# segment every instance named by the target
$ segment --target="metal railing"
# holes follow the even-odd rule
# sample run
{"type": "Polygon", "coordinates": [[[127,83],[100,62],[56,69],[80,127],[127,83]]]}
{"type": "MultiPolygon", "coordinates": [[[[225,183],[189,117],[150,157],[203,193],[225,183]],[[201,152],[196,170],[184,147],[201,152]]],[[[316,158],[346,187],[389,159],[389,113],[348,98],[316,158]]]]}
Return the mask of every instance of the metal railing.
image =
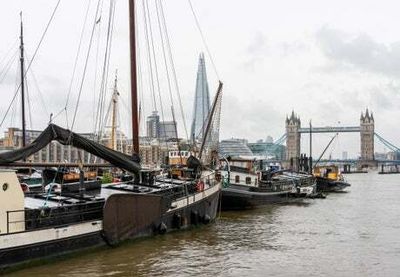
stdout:
{"type": "Polygon", "coordinates": [[[91,205],[91,207],[87,207],[87,204],[79,204],[71,206],[63,206],[51,208],[31,209],[6,211],[7,227],[7,232],[1,235],[21,232],[25,232],[49,228],[64,226],[77,223],[80,223],[92,220],[102,219],[103,207],[102,205],[91,205]],[[19,228],[18,225],[23,225],[25,228],[19,228]],[[24,218],[22,219],[12,219],[14,218],[24,218]]]}

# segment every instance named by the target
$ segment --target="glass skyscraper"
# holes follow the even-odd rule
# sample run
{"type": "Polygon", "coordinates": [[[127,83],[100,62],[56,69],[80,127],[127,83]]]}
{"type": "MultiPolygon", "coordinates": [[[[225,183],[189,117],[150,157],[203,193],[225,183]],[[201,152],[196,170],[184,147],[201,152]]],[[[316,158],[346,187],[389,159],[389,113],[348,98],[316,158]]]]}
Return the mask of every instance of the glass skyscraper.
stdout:
{"type": "Polygon", "coordinates": [[[191,137],[192,141],[198,140],[202,139],[205,131],[206,125],[205,123],[207,118],[210,107],[210,100],[208,83],[207,78],[204,54],[200,52],[199,61],[197,75],[195,96],[194,101],[193,115],[191,127],[191,137]]]}

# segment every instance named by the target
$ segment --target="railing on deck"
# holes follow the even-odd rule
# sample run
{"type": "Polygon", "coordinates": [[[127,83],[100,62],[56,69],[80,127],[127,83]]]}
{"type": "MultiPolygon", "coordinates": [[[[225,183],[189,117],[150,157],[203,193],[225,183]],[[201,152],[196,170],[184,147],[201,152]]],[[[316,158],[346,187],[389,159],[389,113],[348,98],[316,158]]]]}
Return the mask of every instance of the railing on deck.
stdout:
{"type": "Polygon", "coordinates": [[[57,227],[94,220],[101,219],[102,217],[102,205],[90,207],[84,207],[88,204],[79,204],[72,206],[63,206],[51,208],[31,209],[7,211],[6,214],[7,224],[6,233],[0,235],[38,230],[51,227],[57,227]],[[14,219],[12,218],[23,218],[22,220],[14,219]],[[18,226],[25,226],[22,229],[18,226]]]}

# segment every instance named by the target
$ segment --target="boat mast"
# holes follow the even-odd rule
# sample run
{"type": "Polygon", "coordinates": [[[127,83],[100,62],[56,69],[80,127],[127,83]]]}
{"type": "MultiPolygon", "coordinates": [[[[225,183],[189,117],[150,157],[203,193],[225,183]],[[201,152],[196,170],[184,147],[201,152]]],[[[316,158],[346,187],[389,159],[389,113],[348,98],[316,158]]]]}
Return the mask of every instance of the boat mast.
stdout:
{"type": "Polygon", "coordinates": [[[131,82],[131,97],[132,119],[132,133],[133,153],[139,154],[139,124],[138,115],[137,78],[136,53],[136,41],[135,18],[135,0],[129,0],[129,18],[130,40],[130,60],[131,82]]]}
{"type": "Polygon", "coordinates": [[[116,139],[116,130],[117,126],[116,122],[117,118],[116,114],[117,112],[117,106],[118,96],[119,94],[117,88],[117,71],[115,77],[114,89],[112,99],[112,116],[111,143],[111,149],[116,150],[116,144],[117,146],[116,139]]]}
{"type": "Polygon", "coordinates": [[[309,151],[309,173],[312,174],[312,124],[311,119],[309,125],[310,129],[309,136],[310,136],[309,141],[310,139],[309,144],[310,142],[309,151]]]}
{"type": "Polygon", "coordinates": [[[21,13],[20,11],[21,24],[20,31],[20,62],[21,92],[22,113],[22,147],[26,147],[26,132],[25,113],[25,90],[24,83],[25,85],[24,78],[24,53],[23,32],[22,11],[21,13]]]}

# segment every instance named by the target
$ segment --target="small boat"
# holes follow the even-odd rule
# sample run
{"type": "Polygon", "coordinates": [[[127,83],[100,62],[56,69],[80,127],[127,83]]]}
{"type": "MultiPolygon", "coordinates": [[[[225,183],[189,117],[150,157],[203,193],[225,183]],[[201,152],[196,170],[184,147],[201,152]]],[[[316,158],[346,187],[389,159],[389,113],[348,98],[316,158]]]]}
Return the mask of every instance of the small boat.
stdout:
{"type": "Polygon", "coordinates": [[[262,162],[256,160],[230,159],[228,170],[221,173],[225,176],[223,182],[221,206],[223,210],[236,210],[254,208],[258,206],[272,204],[285,203],[299,201],[303,198],[308,196],[315,192],[315,178],[311,175],[304,173],[299,173],[281,170],[279,171],[263,170],[259,170],[262,166],[262,162]]]}
{"type": "Polygon", "coordinates": [[[59,187],[64,192],[73,192],[88,191],[93,190],[100,189],[101,185],[101,181],[97,177],[97,173],[94,171],[88,171],[84,172],[79,170],[72,170],[63,166],[58,168],[47,168],[42,171],[43,181],[43,185],[46,191],[52,187],[59,187]]]}
{"type": "Polygon", "coordinates": [[[314,166],[314,175],[316,178],[317,192],[340,192],[349,187],[351,187],[349,183],[345,181],[343,176],[340,172],[338,166],[334,165],[328,165],[324,166],[314,166]]]}

